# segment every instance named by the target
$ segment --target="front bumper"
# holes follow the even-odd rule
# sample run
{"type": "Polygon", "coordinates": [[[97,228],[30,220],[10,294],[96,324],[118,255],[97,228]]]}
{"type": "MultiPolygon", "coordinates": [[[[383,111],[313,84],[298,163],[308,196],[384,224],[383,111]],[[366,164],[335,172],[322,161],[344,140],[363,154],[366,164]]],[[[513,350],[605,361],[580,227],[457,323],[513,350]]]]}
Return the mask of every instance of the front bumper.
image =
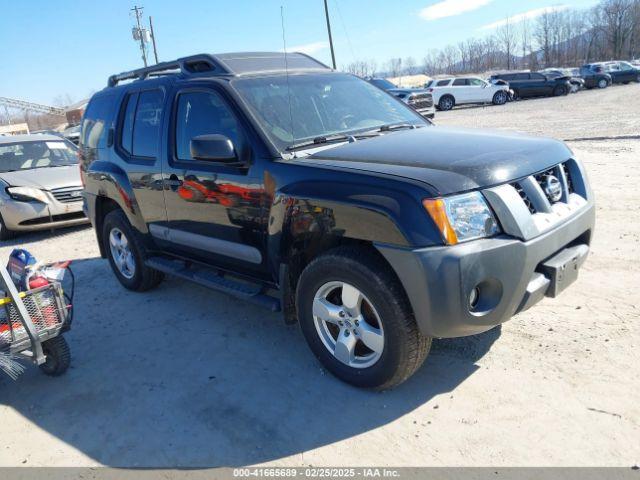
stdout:
{"type": "Polygon", "coordinates": [[[55,201],[48,204],[37,202],[26,202],[16,201],[12,199],[5,199],[0,202],[0,211],[5,224],[8,229],[14,231],[31,231],[42,230],[65,227],[87,223],[88,221],[83,211],[83,202],[79,201],[70,203],[63,203],[55,201]]]}
{"type": "Polygon", "coordinates": [[[403,285],[413,309],[418,326],[423,334],[434,337],[457,337],[480,333],[504,322],[515,314],[532,306],[544,296],[555,296],[557,284],[550,270],[554,263],[547,260],[567,257],[568,248],[577,248],[575,269],[579,267],[585,259],[595,222],[595,206],[589,202],[580,211],[557,227],[527,241],[505,236],[473,241],[453,246],[432,247],[413,250],[383,245],[375,245],[395,271],[403,285]],[[470,309],[469,294],[480,284],[480,308],[470,309]]]}

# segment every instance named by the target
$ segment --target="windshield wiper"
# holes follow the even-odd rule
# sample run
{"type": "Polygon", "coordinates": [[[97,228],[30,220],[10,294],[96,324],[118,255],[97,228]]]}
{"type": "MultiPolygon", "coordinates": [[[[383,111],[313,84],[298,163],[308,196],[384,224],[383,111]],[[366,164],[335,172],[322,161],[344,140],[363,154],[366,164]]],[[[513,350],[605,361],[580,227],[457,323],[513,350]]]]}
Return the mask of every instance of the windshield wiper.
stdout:
{"type": "Polygon", "coordinates": [[[395,130],[404,129],[414,129],[418,128],[418,126],[414,124],[400,123],[396,124],[393,124],[383,125],[379,128],[378,132],[387,132],[395,130]]]}
{"type": "Polygon", "coordinates": [[[355,137],[351,135],[337,134],[335,135],[319,136],[312,139],[297,143],[291,145],[285,148],[287,151],[291,151],[303,148],[311,147],[317,145],[346,141],[349,141],[355,137]]]}

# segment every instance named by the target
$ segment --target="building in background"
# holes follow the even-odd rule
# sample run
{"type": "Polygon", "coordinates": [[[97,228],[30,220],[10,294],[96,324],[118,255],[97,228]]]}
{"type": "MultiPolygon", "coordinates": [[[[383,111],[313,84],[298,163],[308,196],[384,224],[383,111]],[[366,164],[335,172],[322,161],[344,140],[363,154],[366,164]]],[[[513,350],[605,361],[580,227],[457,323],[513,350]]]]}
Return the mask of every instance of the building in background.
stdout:
{"type": "Polygon", "coordinates": [[[81,121],[83,114],[88,102],[88,98],[68,106],[65,109],[65,114],[68,126],[72,126],[79,125],[81,121]]]}
{"type": "Polygon", "coordinates": [[[29,128],[27,123],[17,123],[19,124],[0,125],[0,135],[10,135],[29,134],[29,128]]]}

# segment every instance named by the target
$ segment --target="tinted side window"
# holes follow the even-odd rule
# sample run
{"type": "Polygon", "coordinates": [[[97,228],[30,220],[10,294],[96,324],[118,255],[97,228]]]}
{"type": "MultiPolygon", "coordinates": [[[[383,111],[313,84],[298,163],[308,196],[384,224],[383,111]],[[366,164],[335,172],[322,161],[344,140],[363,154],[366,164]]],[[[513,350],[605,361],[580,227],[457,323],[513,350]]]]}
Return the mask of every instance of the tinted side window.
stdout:
{"type": "Polygon", "coordinates": [[[161,118],[163,103],[163,93],[159,90],[152,90],[150,91],[144,91],[139,93],[133,129],[132,152],[134,156],[149,157],[157,157],[160,135],[161,118]]]}
{"type": "Polygon", "coordinates": [[[135,112],[138,98],[138,94],[134,93],[126,97],[126,105],[121,134],[121,146],[127,153],[131,154],[132,152],[133,128],[135,112]]]}
{"type": "Polygon", "coordinates": [[[533,74],[530,74],[532,80],[541,81],[547,80],[546,79],[546,77],[540,74],[536,73],[531,73],[533,74]]]}
{"type": "Polygon", "coordinates": [[[450,80],[442,80],[437,82],[436,86],[445,86],[449,85],[450,80]]]}
{"type": "Polygon", "coordinates": [[[87,107],[82,121],[81,134],[80,138],[82,145],[88,148],[103,148],[106,146],[108,134],[108,125],[111,119],[113,108],[113,97],[110,95],[102,95],[92,99],[87,107]]]}
{"type": "Polygon", "coordinates": [[[515,74],[514,76],[514,80],[529,80],[529,74],[527,73],[521,73],[519,74],[515,74]]]}
{"type": "Polygon", "coordinates": [[[468,84],[468,81],[465,79],[455,79],[453,82],[453,86],[464,86],[468,84]]]}
{"type": "Polygon", "coordinates": [[[231,110],[218,93],[212,92],[187,92],[179,94],[176,115],[176,157],[181,160],[192,160],[190,149],[190,142],[193,137],[206,134],[219,134],[224,135],[232,141],[237,150],[240,148],[243,140],[239,123],[231,110]]]}

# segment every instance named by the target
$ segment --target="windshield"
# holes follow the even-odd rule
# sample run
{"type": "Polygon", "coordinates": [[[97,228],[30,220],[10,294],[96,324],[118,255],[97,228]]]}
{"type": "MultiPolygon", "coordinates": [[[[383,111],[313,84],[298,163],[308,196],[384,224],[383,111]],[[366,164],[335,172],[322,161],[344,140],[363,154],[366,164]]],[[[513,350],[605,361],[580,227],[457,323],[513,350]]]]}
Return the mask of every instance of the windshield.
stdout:
{"type": "Polygon", "coordinates": [[[4,172],[71,165],[77,164],[78,160],[75,151],[70,148],[67,142],[62,140],[58,141],[42,141],[6,144],[0,144],[0,173],[4,172]]]}
{"type": "Polygon", "coordinates": [[[288,81],[286,76],[255,78],[234,80],[232,84],[247,103],[261,125],[278,149],[282,151],[293,144],[312,139],[340,134],[351,134],[395,124],[423,125],[427,123],[423,118],[401,102],[365,81],[346,74],[319,74],[315,75],[290,75],[288,81]]]}

